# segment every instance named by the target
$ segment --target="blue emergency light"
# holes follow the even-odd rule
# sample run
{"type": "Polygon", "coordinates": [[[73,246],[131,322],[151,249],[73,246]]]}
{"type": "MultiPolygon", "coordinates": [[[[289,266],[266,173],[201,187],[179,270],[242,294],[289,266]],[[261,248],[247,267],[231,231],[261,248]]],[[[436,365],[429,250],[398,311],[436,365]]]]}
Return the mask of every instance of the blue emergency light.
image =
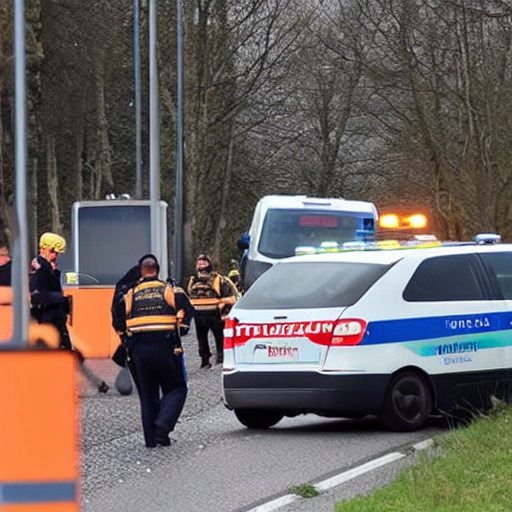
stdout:
{"type": "Polygon", "coordinates": [[[489,233],[483,233],[475,236],[475,242],[478,244],[491,244],[500,243],[501,241],[501,236],[497,234],[489,233]]]}

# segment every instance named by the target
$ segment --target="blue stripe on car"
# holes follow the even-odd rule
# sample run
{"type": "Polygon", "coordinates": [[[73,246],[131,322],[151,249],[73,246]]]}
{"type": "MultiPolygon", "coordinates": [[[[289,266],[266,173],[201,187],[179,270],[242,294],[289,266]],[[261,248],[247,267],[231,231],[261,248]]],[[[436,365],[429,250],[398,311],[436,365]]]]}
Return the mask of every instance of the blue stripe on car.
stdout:
{"type": "MultiPolygon", "coordinates": [[[[468,336],[479,334],[512,330],[512,312],[493,312],[489,313],[414,318],[399,320],[373,321],[369,323],[364,338],[359,345],[372,345],[392,343],[410,342],[424,340],[431,340],[456,336],[468,336]]],[[[509,343],[504,344],[512,344],[512,335],[509,343]]],[[[499,346],[504,346],[502,341],[499,346]]]]}

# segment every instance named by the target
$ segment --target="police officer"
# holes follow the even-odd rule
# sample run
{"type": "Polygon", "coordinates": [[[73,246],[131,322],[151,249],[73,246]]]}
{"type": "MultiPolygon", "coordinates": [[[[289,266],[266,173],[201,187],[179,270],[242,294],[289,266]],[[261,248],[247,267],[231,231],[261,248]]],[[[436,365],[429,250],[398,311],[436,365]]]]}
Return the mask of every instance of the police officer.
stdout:
{"type": "MultiPolygon", "coordinates": [[[[67,316],[70,312],[70,299],[64,295],[61,283],[61,273],[57,266],[58,256],[66,251],[66,240],[56,233],[47,232],[41,235],[39,242],[39,255],[31,263],[29,273],[29,280],[31,307],[31,314],[40,324],[52,324],[59,333],[61,349],[73,350],[71,340],[67,326],[67,316]]],[[[86,367],[83,355],[75,348],[80,364],[80,369],[86,378],[90,380],[97,388],[99,392],[104,393],[108,392],[109,386],[86,367]]]]}
{"type": "Polygon", "coordinates": [[[60,348],[71,350],[72,346],[66,323],[70,308],[69,298],[64,296],[61,284],[61,273],[57,266],[58,256],[66,251],[66,240],[56,233],[47,232],[41,235],[39,242],[39,254],[31,263],[29,274],[29,280],[31,304],[31,315],[40,323],[48,323],[54,325],[60,336],[60,348]]]}
{"type": "Polygon", "coordinates": [[[207,255],[202,254],[197,257],[196,264],[196,274],[190,276],[187,282],[186,291],[195,309],[195,324],[201,362],[201,368],[211,368],[210,360],[211,354],[208,339],[208,335],[210,328],[214,335],[217,353],[217,364],[223,363],[223,340],[224,318],[236,301],[238,293],[231,281],[213,270],[211,258],[207,255]]]}
{"type": "Polygon", "coordinates": [[[142,259],[140,266],[141,278],[134,287],[129,289],[124,299],[127,333],[130,340],[131,354],[138,378],[139,395],[145,443],[147,447],[164,446],[170,445],[169,433],[173,430],[184,406],[187,394],[186,376],[180,335],[186,334],[194,313],[194,309],[185,293],[173,289],[170,285],[158,279],[159,267],[156,257],[149,255],[142,259]],[[180,315],[182,319],[181,325],[179,321],[180,315]]]}

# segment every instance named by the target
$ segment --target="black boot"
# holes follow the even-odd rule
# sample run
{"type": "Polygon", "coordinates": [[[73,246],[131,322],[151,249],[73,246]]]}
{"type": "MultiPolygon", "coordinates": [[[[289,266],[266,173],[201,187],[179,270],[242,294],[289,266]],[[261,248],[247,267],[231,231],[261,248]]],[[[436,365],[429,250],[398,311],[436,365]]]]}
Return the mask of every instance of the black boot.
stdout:
{"type": "Polygon", "coordinates": [[[209,358],[202,358],[201,368],[207,369],[212,367],[211,363],[209,362],[209,358]]]}
{"type": "Polygon", "coordinates": [[[170,446],[171,443],[168,432],[164,429],[160,427],[157,426],[155,429],[155,440],[158,445],[163,446],[170,446]]]}

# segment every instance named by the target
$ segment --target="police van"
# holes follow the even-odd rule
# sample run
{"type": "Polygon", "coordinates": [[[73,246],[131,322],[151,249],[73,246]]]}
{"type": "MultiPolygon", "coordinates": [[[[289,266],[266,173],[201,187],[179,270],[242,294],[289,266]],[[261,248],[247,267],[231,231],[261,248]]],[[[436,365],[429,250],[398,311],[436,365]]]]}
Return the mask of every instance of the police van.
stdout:
{"type": "Polygon", "coordinates": [[[224,404],[234,411],[240,422],[250,428],[269,428],[285,416],[312,413],[327,417],[361,417],[368,414],[378,415],[385,426],[398,431],[419,429],[433,412],[449,413],[458,408],[488,408],[492,396],[509,401],[512,381],[512,245],[500,243],[348,252],[298,256],[279,262],[260,277],[234,307],[226,321],[222,389],[224,404]]]}
{"type": "Polygon", "coordinates": [[[297,248],[311,252],[319,252],[326,247],[339,246],[348,241],[373,241],[378,218],[377,210],[374,203],[341,199],[316,198],[304,196],[269,195],[260,199],[256,206],[249,231],[239,239],[238,245],[243,254],[240,267],[243,289],[247,290],[257,278],[279,260],[296,255],[297,248]]]}

